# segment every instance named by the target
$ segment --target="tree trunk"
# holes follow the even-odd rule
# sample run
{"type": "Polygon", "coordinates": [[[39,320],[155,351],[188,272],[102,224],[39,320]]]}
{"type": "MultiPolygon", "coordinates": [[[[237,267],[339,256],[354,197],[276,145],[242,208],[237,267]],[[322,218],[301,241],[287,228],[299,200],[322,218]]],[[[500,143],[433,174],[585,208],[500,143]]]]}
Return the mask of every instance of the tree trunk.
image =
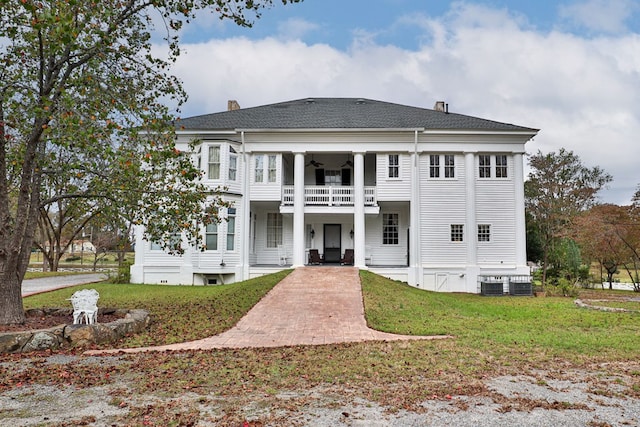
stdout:
{"type": "Polygon", "coordinates": [[[26,321],[23,305],[21,291],[21,280],[16,276],[8,274],[2,274],[0,277],[0,324],[22,324],[26,321]]]}

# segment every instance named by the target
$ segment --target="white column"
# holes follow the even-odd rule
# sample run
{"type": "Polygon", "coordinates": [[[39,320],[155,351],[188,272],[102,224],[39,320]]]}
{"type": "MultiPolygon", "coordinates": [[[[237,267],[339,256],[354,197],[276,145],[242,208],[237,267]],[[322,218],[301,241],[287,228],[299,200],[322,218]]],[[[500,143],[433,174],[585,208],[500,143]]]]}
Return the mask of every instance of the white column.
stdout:
{"type": "Polygon", "coordinates": [[[515,244],[516,266],[526,266],[526,232],[525,209],[524,180],[523,153],[515,153],[513,157],[514,161],[515,213],[515,244]]]}
{"type": "Polygon", "coordinates": [[[252,219],[250,215],[250,174],[249,175],[250,154],[245,151],[245,135],[243,131],[241,134],[242,148],[242,181],[243,179],[242,204],[243,208],[241,213],[242,235],[241,260],[242,276],[239,280],[248,280],[250,273],[250,252],[251,242],[250,237],[252,219]]]}
{"type": "Polygon", "coordinates": [[[476,207],[476,195],[475,186],[476,182],[475,175],[475,153],[471,152],[465,152],[465,201],[466,211],[464,236],[466,243],[466,249],[467,253],[466,258],[467,269],[466,278],[466,286],[468,292],[475,292],[477,287],[477,230],[476,207]]]}
{"type": "Polygon", "coordinates": [[[354,239],[353,243],[354,247],[354,266],[361,268],[365,268],[365,226],[364,205],[365,201],[364,192],[364,153],[354,153],[354,239]]]}
{"type": "Polygon", "coordinates": [[[304,266],[304,245],[305,241],[304,230],[304,153],[294,153],[294,202],[293,225],[293,250],[292,258],[294,267],[304,266]]]}
{"type": "Polygon", "coordinates": [[[421,263],[420,248],[420,192],[419,157],[417,152],[411,153],[412,175],[412,180],[410,204],[410,218],[409,223],[410,227],[409,244],[409,275],[408,280],[410,285],[414,286],[418,286],[422,280],[420,270],[421,263]]]}

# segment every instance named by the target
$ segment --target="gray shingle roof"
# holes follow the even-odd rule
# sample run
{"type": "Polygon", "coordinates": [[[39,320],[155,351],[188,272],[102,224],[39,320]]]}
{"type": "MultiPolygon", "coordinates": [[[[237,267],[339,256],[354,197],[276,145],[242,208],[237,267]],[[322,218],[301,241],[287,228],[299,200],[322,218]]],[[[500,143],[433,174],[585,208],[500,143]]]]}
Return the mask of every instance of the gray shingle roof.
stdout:
{"type": "Polygon", "coordinates": [[[449,130],[525,131],[537,132],[535,129],[463,115],[361,98],[306,98],[297,100],[185,118],[177,123],[177,127],[186,130],[275,129],[385,129],[412,129],[419,128],[449,130]]]}

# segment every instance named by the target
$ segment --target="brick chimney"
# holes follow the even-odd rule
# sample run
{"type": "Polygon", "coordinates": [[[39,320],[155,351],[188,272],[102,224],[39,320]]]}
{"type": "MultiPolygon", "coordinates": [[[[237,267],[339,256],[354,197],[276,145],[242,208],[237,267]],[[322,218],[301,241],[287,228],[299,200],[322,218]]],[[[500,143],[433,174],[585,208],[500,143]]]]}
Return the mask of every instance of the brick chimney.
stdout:
{"type": "Polygon", "coordinates": [[[228,111],[230,111],[237,110],[241,108],[239,104],[236,100],[228,100],[228,111]]]}

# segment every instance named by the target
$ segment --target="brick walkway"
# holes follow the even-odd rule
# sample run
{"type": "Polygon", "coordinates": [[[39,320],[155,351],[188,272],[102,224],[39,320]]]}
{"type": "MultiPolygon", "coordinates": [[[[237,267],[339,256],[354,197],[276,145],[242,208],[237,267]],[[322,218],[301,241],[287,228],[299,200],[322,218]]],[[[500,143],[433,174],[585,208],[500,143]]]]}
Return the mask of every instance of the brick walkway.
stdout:
{"type": "Polygon", "coordinates": [[[295,270],[276,286],[231,329],[221,334],[197,341],[154,347],[101,351],[90,351],[85,354],[101,354],[113,352],[130,352],[227,348],[270,347],[301,345],[316,345],[337,343],[371,341],[423,340],[450,338],[449,336],[414,336],[398,335],[376,331],[367,327],[364,315],[364,309],[358,269],[349,267],[303,267],[295,270]]]}

